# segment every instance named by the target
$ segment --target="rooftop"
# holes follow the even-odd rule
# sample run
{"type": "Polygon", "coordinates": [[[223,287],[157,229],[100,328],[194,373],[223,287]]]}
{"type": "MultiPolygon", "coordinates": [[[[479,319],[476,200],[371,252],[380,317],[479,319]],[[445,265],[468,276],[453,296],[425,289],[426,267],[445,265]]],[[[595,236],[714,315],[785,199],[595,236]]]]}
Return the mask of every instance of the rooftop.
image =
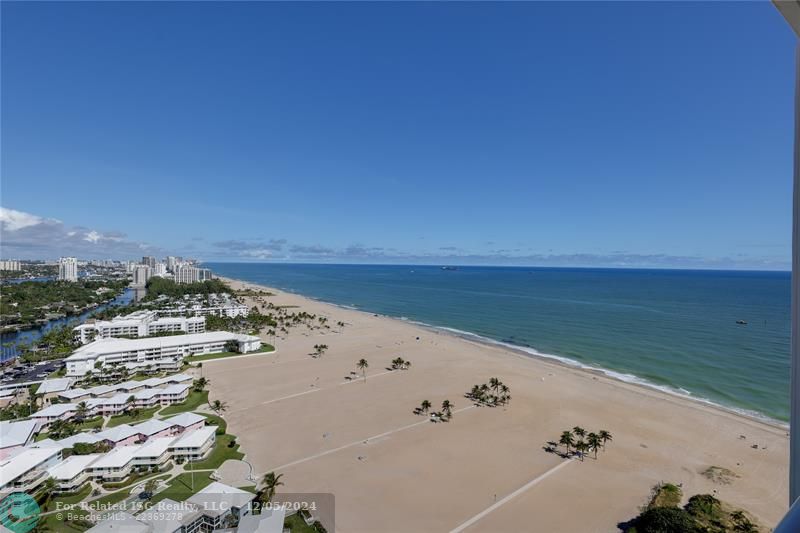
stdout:
{"type": "Polygon", "coordinates": [[[168,450],[171,444],[176,440],[175,437],[164,437],[153,439],[144,444],[135,452],[134,457],[139,458],[154,457],[158,457],[168,450]]]}
{"type": "Polygon", "coordinates": [[[183,427],[187,427],[197,423],[198,422],[204,422],[206,419],[206,417],[195,413],[189,412],[182,413],[167,419],[164,419],[165,422],[171,425],[178,425],[183,427]]]}
{"type": "Polygon", "coordinates": [[[198,448],[207,442],[216,432],[216,427],[212,426],[206,426],[190,433],[181,436],[172,443],[170,447],[173,448],[198,448]]]}
{"type": "Polygon", "coordinates": [[[75,350],[73,354],[66,358],[65,361],[75,361],[95,358],[101,355],[112,353],[162,348],[175,348],[188,345],[216,342],[225,342],[229,340],[246,341],[260,340],[258,337],[223,331],[213,331],[211,332],[199,333],[161,337],[145,337],[133,339],[111,338],[98,339],[75,350]]]}
{"type": "Polygon", "coordinates": [[[72,378],[58,378],[56,379],[49,379],[42,382],[39,387],[36,394],[44,394],[61,392],[67,390],[72,383],[72,378]]]}
{"type": "Polygon", "coordinates": [[[188,502],[197,505],[199,511],[208,516],[216,516],[224,513],[231,508],[242,508],[248,505],[256,496],[252,493],[217,482],[212,483],[186,500],[188,502]]]}
{"type": "Polygon", "coordinates": [[[55,456],[61,454],[61,449],[53,447],[45,447],[43,448],[26,448],[0,462],[0,483],[5,484],[9,484],[27,472],[55,456]]]}
{"type": "Polygon", "coordinates": [[[171,424],[165,422],[160,420],[155,419],[151,419],[132,426],[136,431],[144,435],[149,436],[170,428],[171,424]]]}
{"type": "Polygon", "coordinates": [[[66,413],[71,411],[75,411],[76,407],[76,404],[70,403],[65,403],[61,404],[53,404],[31,415],[32,418],[51,417],[59,417],[66,413]]]}
{"type": "Polygon", "coordinates": [[[37,422],[34,420],[24,420],[22,421],[4,421],[0,422],[0,449],[15,446],[25,445],[33,435],[37,422]]]}
{"type": "Polygon", "coordinates": [[[57,441],[57,444],[67,448],[71,448],[76,444],[81,443],[92,444],[103,440],[97,436],[99,434],[84,432],[82,433],[78,433],[69,437],[57,441]]]}
{"type": "Polygon", "coordinates": [[[94,435],[102,440],[108,440],[114,442],[118,442],[140,433],[137,429],[127,424],[121,424],[115,427],[110,428],[96,434],[94,435]]]}
{"type": "Polygon", "coordinates": [[[48,468],[48,472],[50,476],[59,480],[70,480],[79,474],[87,467],[102,456],[99,454],[89,454],[87,455],[72,455],[65,460],[52,467],[48,468]]]}
{"type": "Polygon", "coordinates": [[[142,445],[132,445],[128,446],[122,446],[113,449],[101,457],[90,466],[93,468],[121,468],[128,464],[142,447],[142,445]]]}

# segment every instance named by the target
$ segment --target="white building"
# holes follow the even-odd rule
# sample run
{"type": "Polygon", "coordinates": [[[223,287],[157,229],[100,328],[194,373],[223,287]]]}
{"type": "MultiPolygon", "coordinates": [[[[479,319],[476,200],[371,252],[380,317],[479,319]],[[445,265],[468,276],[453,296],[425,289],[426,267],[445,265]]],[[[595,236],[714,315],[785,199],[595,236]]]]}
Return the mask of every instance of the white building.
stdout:
{"type": "Polygon", "coordinates": [[[271,511],[262,511],[261,515],[255,516],[251,514],[252,502],[255,498],[255,494],[214,481],[184,502],[167,499],[162,500],[155,505],[144,510],[136,516],[120,512],[112,514],[92,528],[86,533],[112,533],[122,531],[129,533],[192,533],[222,530],[232,533],[283,533],[284,508],[271,511]],[[227,528],[229,519],[239,523],[237,527],[227,528]]]}
{"type": "Polygon", "coordinates": [[[58,280],[74,282],[78,280],[78,266],[77,259],[73,257],[63,257],[59,259],[58,265],[59,267],[58,276],[58,280]]]}
{"type": "Polygon", "coordinates": [[[16,260],[0,260],[0,271],[21,271],[21,265],[20,261],[16,260]]]}
{"type": "Polygon", "coordinates": [[[57,490],[60,492],[70,492],[77,491],[89,478],[89,467],[103,456],[100,454],[89,454],[85,455],[72,455],[65,460],[47,469],[50,477],[54,478],[57,484],[57,490]]]}
{"type": "Polygon", "coordinates": [[[236,351],[243,353],[255,351],[261,348],[261,341],[258,337],[222,331],[211,332],[163,337],[148,337],[133,339],[125,339],[105,338],[94,341],[79,348],[65,360],[67,368],[67,376],[82,376],[95,370],[95,365],[101,366],[117,364],[140,363],[152,364],[164,359],[174,359],[194,355],[227,352],[227,344],[231,342],[236,344],[236,351]]]}
{"type": "Polygon", "coordinates": [[[23,448],[23,449],[0,462],[0,494],[4,495],[10,491],[21,491],[31,493],[49,476],[47,470],[61,461],[62,454],[60,447],[50,447],[34,448],[23,448]]]}
{"type": "Polygon", "coordinates": [[[178,306],[158,310],[158,315],[169,316],[207,316],[211,315],[216,316],[234,318],[238,316],[247,316],[250,312],[250,308],[245,305],[234,301],[212,305],[203,305],[194,303],[177,305],[178,306]]]}
{"type": "Polygon", "coordinates": [[[167,332],[201,333],[205,331],[205,318],[201,316],[195,317],[172,317],[158,318],[158,312],[145,310],[136,312],[123,316],[118,316],[109,321],[100,321],[88,322],[73,328],[74,338],[77,342],[85,344],[99,338],[122,337],[145,337],[167,332]]]}
{"type": "Polygon", "coordinates": [[[3,459],[11,455],[32,441],[34,436],[37,424],[35,420],[24,420],[20,421],[4,421],[0,422],[0,459],[3,459]]]}
{"type": "Polygon", "coordinates": [[[170,272],[174,272],[175,268],[178,264],[179,262],[177,257],[173,256],[169,256],[167,257],[166,258],[166,262],[167,270],[170,272]]]}
{"type": "Polygon", "coordinates": [[[136,286],[145,286],[148,281],[152,275],[152,270],[150,266],[144,265],[136,265],[133,269],[133,279],[132,283],[136,286]]]}
{"type": "Polygon", "coordinates": [[[187,432],[173,441],[169,446],[172,456],[176,459],[181,458],[186,461],[192,462],[201,460],[207,457],[211,451],[216,441],[216,426],[206,426],[190,432],[187,432]]]}
{"type": "Polygon", "coordinates": [[[200,282],[212,279],[211,271],[208,269],[198,268],[191,265],[177,265],[174,272],[175,282],[178,283],[191,283],[200,282]]]}

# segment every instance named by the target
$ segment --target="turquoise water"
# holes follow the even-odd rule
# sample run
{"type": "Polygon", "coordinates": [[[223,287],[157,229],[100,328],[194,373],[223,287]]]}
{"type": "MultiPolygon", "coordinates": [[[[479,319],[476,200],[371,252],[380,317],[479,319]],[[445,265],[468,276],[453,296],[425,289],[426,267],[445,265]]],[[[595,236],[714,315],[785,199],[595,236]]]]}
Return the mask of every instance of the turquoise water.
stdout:
{"type": "Polygon", "coordinates": [[[789,417],[790,274],[786,272],[759,272],[472,267],[449,270],[428,266],[307,265],[212,263],[208,265],[219,275],[252,281],[342,305],[462,331],[528,349],[532,353],[563,358],[582,365],[600,368],[622,379],[646,383],[730,407],[784,421],[789,417]],[[736,320],[747,320],[747,325],[736,325],[736,320]]]}

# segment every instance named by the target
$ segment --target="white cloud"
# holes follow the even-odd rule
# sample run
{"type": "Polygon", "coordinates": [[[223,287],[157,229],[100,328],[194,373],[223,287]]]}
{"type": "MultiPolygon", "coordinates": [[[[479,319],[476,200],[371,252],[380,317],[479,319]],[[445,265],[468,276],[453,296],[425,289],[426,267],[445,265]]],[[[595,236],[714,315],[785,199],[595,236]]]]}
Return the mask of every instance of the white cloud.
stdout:
{"type": "Polygon", "coordinates": [[[17,231],[32,226],[45,223],[60,223],[60,221],[53,219],[45,219],[35,215],[12,209],[0,207],[0,227],[6,231],[17,231]]]}
{"type": "Polygon", "coordinates": [[[68,228],[61,221],[7,208],[0,207],[0,254],[5,258],[40,259],[50,259],[64,255],[73,255],[83,258],[136,258],[143,249],[158,253],[159,249],[146,244],[128,240],[124,233],[104,231],[79,227],[68,228]]]}

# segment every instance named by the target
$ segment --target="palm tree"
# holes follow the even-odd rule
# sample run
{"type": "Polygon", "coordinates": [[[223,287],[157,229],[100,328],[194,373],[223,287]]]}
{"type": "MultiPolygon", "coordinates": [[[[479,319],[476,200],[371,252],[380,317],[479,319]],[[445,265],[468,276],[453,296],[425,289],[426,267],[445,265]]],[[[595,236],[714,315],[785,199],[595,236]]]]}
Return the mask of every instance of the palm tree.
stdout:
{"type": "Polygon", "coordinates": [[[448,400],[444,400],[442,404],[442,411],[448,420],[453,417],[452,416],[452,408],[455,406],[448,400]]]}
{"type": "Polygon", "coordinates": [[[200,392],[204,390],[205,388],[210,382],[207,378],[203,377],[201,377],[194,381],[194,389],[196,392],[200,392]]]}
{"type": "Polygon", "coordinates": [[[601,439],[599,435],[593,432],[590,432],[587,437],[587,443],[588,449],[594,452],[595,459],[597,459],[597,454],[600,447],[602,443],[601,439]]]}
{"type": "Polygon", "coordinates": [[[427,413],[432,406],[431,402],[427,400],[423,400],[421,404],[421,410],[423,413],[427,413]]]}
{"type": "Polygon", "coordinates": [[[158,486],[158,482],[156,478],[151,478],[145,483],[144,487],[144,491],[149,495],[148,499],[152,498],[152,496],[158,486]]]}
{"type": "Polygon", "coordinates": [[[482,394],[480,387],[481,386],[475,385],[474,385],[469,394],[470,398],[477,401],[481,398],[482,394]]]}
{"type": "Polygon", "coordinates": [[[367,361],[368,360],[361,358],[357,364],[357,366],[362,372],[363,378],[364,376],[364,380],[366,383],[366,369],[367,369],[369,365],[367,361]]]}
{"type": "Polygon", "coordinates": [[[227,410],[227,405],[225,402],[218,400],[214,400],[210,405],[210,407],[214,412],[218,414],[223,411],[227,410]]]}
{"type": "Polygon", "coordinates": [[[586,435],[586,430],[579,426],[575,426],[572,431],[577,437],[582,438],[586,435]]]}
{"type": "Polygon", "coordinates": [[[495,377],[492,377],[489,381],[489,387],[496,392],[499,390],[501,383],[499,379],[495,377]]]}
{"type": "Polygon", "coordinates": [[[55,479],[49,476],[44,482],[40,491],[39,500],[41,507],[46,508],[52,498],[57,486],[57,483],[55,479]]]}
{"type": "Polygon", "coordinates": [[[279,480],[284,474],[275,474],[273,471],[263,475],[262,482],[264,486],[264,490],[262,493],[262,503],[269,503],[272,498],[275,494],[277,487],[284,484],[279,480]]]}
{"type": "Polygon", "coordinates": [[[610,432],[606,430],[600,430],[598,434],[599,437],[602,441],[602,446],[604,450],[605,448],[606,442],[609,441],[613,441],[612,436],[610,432]]]}
{"type": "Polygon", "coordinates": [[[559,440],[559,444],[564,445],[567,451],[568,456],[570,452],[570,447],[574,445],[574,439],[573,435],[571,431],[564,431],[561,435],[559,440]]]}
{"type": "Polygon", "coordinates": [[[84,420],[89,410],[87,403],[85,401],[81,401],[76,407],[76,417],[79,422],[84,420]]]}
{"type": "Polygon", "coordinates": [[[579,455],[581,461],[585,460],[584,459],[584,455],[587,449],[587,443],[582,440],[579,440],[574,446],[579,455]]]}

